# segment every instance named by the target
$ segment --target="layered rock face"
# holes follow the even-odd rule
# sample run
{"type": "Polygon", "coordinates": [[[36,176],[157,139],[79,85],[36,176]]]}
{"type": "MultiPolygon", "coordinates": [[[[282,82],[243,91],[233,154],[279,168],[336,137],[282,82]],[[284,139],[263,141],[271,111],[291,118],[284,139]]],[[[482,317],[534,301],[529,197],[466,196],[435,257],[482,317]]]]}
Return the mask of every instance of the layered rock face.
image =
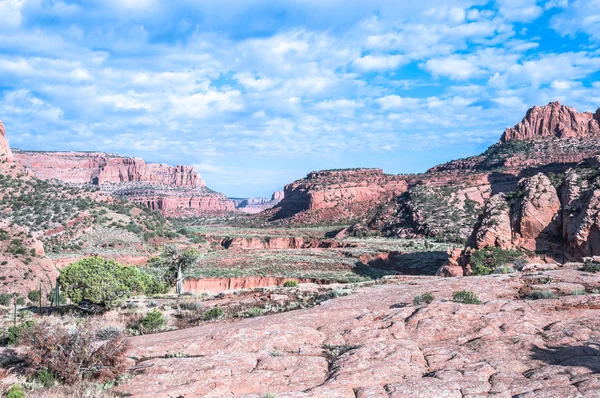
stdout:
{"type": "MultiPolygon", "coordinates": [[[[443,236],[464,239],[468,238],[483,208],[483,202],[498,193],[516,191],[519,183],[524,178],[534,176],[540,172],[550,175],[564,173],[579,162],[600,152],[600,110],[595,113],[581,112],[554,101],[545,106],[531,108],[523,120],[514,127],[507,129],[499,142],[480,155],[439,165],[422,174],[392,176],[375,169],[315,172],[285,187],[285,198],[270,214],[272,220],[284,220],[290,223],[314,223],[359,221],[349,231],[359,234],[379,233],[388,236],[408,237],[421,236],[443,236]]],[[[534,244],[529,241],[526,246],[530,247],[534,244]]],[[[515,226],[517,233],[522,226],[515,226]]],[[[524,223],[524,229],[532,227],[524,223]]],[[[524,209],[525,214],[532,209],[524,209]]]]}
{"type": "Polygon", "coordinates": [[[542,107],[534,107],[529,109],[524,119],[514,127],[506,130],[501,138],[501,142],[515,141],[520,140],[536,140],[548,138],[598,138],[600,135],[600,109],[594,114],[587,112],[577,112],[574,108],[562,105],[558,102],[552,102],[547,105],[542,107]]]}
{"type": "Polygon", "coordinates": [[[139,158],[131,158],[118,155],[94,152],[42,152],[16,151],[14,160],[38,178],[46,180],[57,180],[70,184],[90,184],[99,186],[103,191],[118,197],[143,204],[152,209],[160,211],[169,216],[217,214],[233,211],[235,206],[224,195],[207,189],[204,182],[197,171],[193,167],[184,165],[172,166],[161,164],[147,163],[139,158]]]}
{"type": "Polygon", "coordinates": [[[5,134],[5,128],[1,120],[0,122],[0,162],[12,162],[13,158],[12,152],[5,134]]]}
{"type": "Polygon", "coordinates": [[[600,256],[600,155],[586,160],[567,171],[557,190],[548,177],[542,173],[521,180],[517,192],[496,194],[487,201],[485,208],[464,250],[451,252],[449,263],[440,273],[445,275],[460,273],[455,267],[461,266],[464,272],[468,274],[469,257],[473,251],[493,247],[524,250],[529,253],[547,255],[557,260],[580,261],[587,257],[600,256]]]}
{"type": "Polygon", "coordinates": [[[277,191],[272,194],[271,199],[265,198],[229,198],[234,204],[236,209],[241,212],[245,213],[254,214],[271,208],[275,206],[282,200],[284,195],[282,191],[277,191]]]}
{"type": "Polygon", "coordinates": [[[313,172],[308,174],[306,178],[284,186],[284,199],[272,210],[271,219],[276,220],[289,217],[294,217],[294,222],[309,223],[364,217],[370,209],[382,201],[390,199],[406,191],[408,184],[404,177],[384,174],[381,169],[350,169],[313,172]]]}
{"type": "Polygon", "coordinates": [[[139,158],[131,158],[112,154],[93,152],[45,152],[17,151],[15,155],[16,161],[34,173],[36,177],[44,180],[55,179],[68,183],[81,184],[92,184],[102,186],[106,191],[125,183],[147,183],[186,188],[198,188],[206,185],[193,167],[180,165],[176,166],[148,163],[139,158]]]}

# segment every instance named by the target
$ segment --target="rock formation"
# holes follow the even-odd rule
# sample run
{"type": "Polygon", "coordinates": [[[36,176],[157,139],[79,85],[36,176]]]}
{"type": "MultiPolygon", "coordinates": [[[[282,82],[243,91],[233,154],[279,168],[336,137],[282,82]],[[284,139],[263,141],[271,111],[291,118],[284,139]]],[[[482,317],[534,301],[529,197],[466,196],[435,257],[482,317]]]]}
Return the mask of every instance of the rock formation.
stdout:
{"type": "Polygon", "coordinates": [[[95,152],[49,152],[15,151],[15,161],[38,178],[46,180],[56,180],[69,184],[83,185],[90,184],[98,186],[105,192],[142,204],[171,216],[184,215],[220,214],[234,210],[234,204],[221,194],[207,189],[203,180],[193,167],[180,165],[176,166],[148,163],[139,158],[131,158],[118,155],[95,152]]]}
{"type": "Polygon", "coordinates": [[[285,186],[283,200],[269,212],[270,220],[278,220],[293,217],[295,222],[302,223],[315,223],[364,217],[370,209],[383,201],[388,200],[406,191],[408,185],[403,177],[384,174],[381,169],[348,169],[346,170],[330,170],[309,173],[305,179],[298,180],[285,186]]]}
{"type": "Polygon", "coordinates": [[[272,194],[271,199],[263,198],[229,198],[234,204],[236,209],[241,212],[245,213],[254,214],[271,208],[277,205],[283,198],[283,191],[277,191],[272,194]]]}
{"type": "Polygon", "coordinates": [[[0,122],[0,162],[12,162],[13,158],[12,152],[5,134],[5,128],[1,120],[0,122]]]}
{"type": "Polygon", "coordinates": [[[512,128],[507,129],[501,138],[501,142],[524,140],[536,140],[552,138],[598,138],[600,135],[600,108],[595,114],[588,112],[577,112],[574,108],[562,105],[558,102],[552,102],[547,105],[541,107],[535,106],[528,111],[524,119],[518,124],[512,128]]]}

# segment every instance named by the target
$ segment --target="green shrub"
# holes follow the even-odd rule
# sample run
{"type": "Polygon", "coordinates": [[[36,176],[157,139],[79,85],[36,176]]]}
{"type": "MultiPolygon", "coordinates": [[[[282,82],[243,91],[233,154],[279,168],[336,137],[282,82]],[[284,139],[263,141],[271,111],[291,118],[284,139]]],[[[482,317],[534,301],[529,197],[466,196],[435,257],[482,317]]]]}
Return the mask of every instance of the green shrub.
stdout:
{"type": "Polygon", "coordinates": [[[587,295],[587,294],[586,290],[582,290],[578,289],[577,290],[573,290],[571,293],[571,295],[587,295]]]}
{"type": "Polygon", "coordinates": [[[298,281],[292,280],[288,281],[286,281],[283,286],[286,287],[298,287],[298,281]]]}
{"type": "Polygon", "coordinates": [[[210,320],[215,319],[220,317],[224,314],[223,310],[219,307],[214,307],[204,313],[204,319],[206,320],[210,320]]]}
{"type": "Polygon", "coordinates": [[[163,328],[166,324],[166,320],[162,313],[156,309],[154,309],[148,313],[141,322],[141,327],[143,328],[142,332],[154,332],[159,330],[163,328]]]}
{"type": "Polygon", "coordinates": [[[476,251],[470,257],[472,273],[479,276],[483,275],[487,275],[493,272],[497,269],[508,264],[512,264],[516,262],[521,262],[524,254],[517,250],[512,250],[502,249],[498,247],[487,247],[476,251]]]}
{"type": "Polygon", "coordinates": [[[466,304],[480,304],[481,302],[477,295],[474,293],[469,291],[463,290],[462,291],[458,291],[453,293],[452,298],[454,302],[466,304]]]}
{"type": "Polygon", "coordinates": [[[0,305],[5,306],[9,306],[11,302],[12,295],[7,293],[4,293],[0,294],[0,305]]]}
{"type": "Polygon", "coordinates": [[[35,321],[29,320],[25,322],[17,325],[9,326],[8,331],[7,341],[9,345],[16,345],[24,334],[26,332],[30,330],[35,325],[35,321]]]}
{"type": "Polygon", "coordinates": [[[414,297],[413,302],[414,305],[430,304],[431,303],[435,300],[435,296],[431,293],[424,293],[414,297]]]}
{"type": "Polygon", "coordinates": [[[600,264],[598,264],[588,260],[587,262],[586,260],[582,268],[582,271],[595,273],[600,272],[600,264]]]}
{"type": "Polygon", "coordinates": [[[244,317],[254,317],[263,315],[265,311],[264,309],[257,307],[253,307],[243,313],[244,317]]]}
{"type": "Polygon", "coordinates": [[[557,296],[552,292],[548,290],[535,290],[528,294],[527,297],[528,298],[532,300],[545,299],[550,299],[557,298],[557,296]]]}
{"type": "Polygon", "coordinates": [[[8,394],[7,392],[6,398],[25,398],[26,396],[22,386],[18,384],[13,384],[8,390],[8,394]]]}
{"type": "Polygon", "coordinates": [[[91,257],[77,261],[61,270],[58,282],[63,293],[76,305],[85,299],[101,305],[105,305],[110,308],[118,307],[124,300],[135,294],[155,294],[164,292],[164,285],[155,277],[135,267],[124,266],[114,261],[96,257],[91,257]]]}
{"type": "Polygon", "coordinates": [[[29,292],[27,297],[30,301],[35,303],[39,302],[40,298],[41,298],[41,294],[39,290],[33,290],[29,292]]]}
{"type": "Polygon", "coordinates": [[[42,369],[37,372],[35,379],[38,383],[44,387],[49,388],[54,386],[58,383],[56,378],[52,373],[45,369],[42,369]]]}
{"type": "Polygon", "coordinates": [[[115,337],[119,336],[123,334],[123,330],[120,327],[112,325],[105,327],[101,328],[96,332],[96,336],[99,340],[103,341],[105,340],[109,340],[115,337]]]}

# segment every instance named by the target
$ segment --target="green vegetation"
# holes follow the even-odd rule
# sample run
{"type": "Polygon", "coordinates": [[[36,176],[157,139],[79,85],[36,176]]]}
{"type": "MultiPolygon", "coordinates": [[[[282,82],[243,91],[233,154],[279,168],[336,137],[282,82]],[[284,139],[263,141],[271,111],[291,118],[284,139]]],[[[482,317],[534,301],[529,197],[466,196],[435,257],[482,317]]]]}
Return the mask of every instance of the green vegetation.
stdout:
{"type": "Polygon", "coordinates": [[[204,319],[207,320],[211,320],[216,319],[222,316],[223,316],[224,312],[220,307],[214,307],[204,313],[204,319]]]}
{"type": "Polygon", "coordinates": [[[52,387],[56,385],[58,381],[54,375],[47,370],[46,369],[42,369],[37,372],[37,373],[35,377],[36,382],[44,387],[48,388],[52,387]]]}
{"type": "Polygon", "coordinates": [[[90,257],[73,263],[61,270],[58,282],[65,295],[76,305],[85,299],[97,304],[104,305],[110,309],[120,305],[127,298],[135,294],[155,294],[164,292],[164,285],[153,276],[137,268],[124,266],[114,261],[96,257],[90,257]]]}
{"type": "Polygon", "coordinates": [[[33,290],[29,292],[27,296],[28,298],[31,302],[35,303],[39,302],[40,298],[41,298],[41,294],[39,290],[33,290]]]}
{"type": "Polygon", "coordinates": [[[10,386],[7,393],[6,398],[24,398],[26,397],[25,392],[22,386],[18,384],[15,384],[10,386]]]}
{"type": "Polygon", "coordinates": [[[584,264],[581,270],[586,272],[590,272],[595,273],[600,272],[600,264],[587,260],[584,264]]]}
{"type": "Polygon", "coordinates": [[[292,280],[288,281],[286,281],[283,286],[286,287],[298,287],[298,281],[292,280]]]}
{"type": "Polygon", "coordinates": [[[475,251],[470,257],[473,275],[487,275],[492,273],[497,269],[509,264],[520,264],[523,260],[523,253],[517,250],[502,249],[497,247],[488,247],[475,251]]]}
{"type": "Polygon", "coordinates": [[[173,286],[177,279],[177,275],[179,268],[183,274],[191,267],[193,266],[200,257],[200,253],[195,248],[190,248],[182,251],[173,246],[165,246],[163,252],[158,256],[153,258],[148,261],[148,267],[152,269],[154,274],[159,278],[168,286],[173,286]]]}
{"type": "Polygon", "coordinates": [[[140,324],[142,332],[146,333],[151,332],[155,332],[163,328],[166,324],[166,320],[162,313],[156,309],[155,309],[146,314],[146,315],[143,319],[140,324]]]}
{"type": "Polygon", "coordinates": [[[414,297],[413,302],[414,305],[419,305],[428,304],[432,303],[435,299],[435,296],[431,293],[424,293],[414,297]]]}
{"type": "Polygon", "coordinates": [[[453,293],[452,298],[453,301],[458,303],[469,304],[480,304],[481,302],[477,295],[473,292],[464,290],[460,291],[457,291],[453,293]]]}
{"type": "Polygon", "coordinates": [[[10,345],[17,345],[19,341],[23,336],[26,332],[30,331],[35,324],[35,321],[30,320],[23,323],[16,325],[10,326],[8,329],[7,343],[10,345]]]}

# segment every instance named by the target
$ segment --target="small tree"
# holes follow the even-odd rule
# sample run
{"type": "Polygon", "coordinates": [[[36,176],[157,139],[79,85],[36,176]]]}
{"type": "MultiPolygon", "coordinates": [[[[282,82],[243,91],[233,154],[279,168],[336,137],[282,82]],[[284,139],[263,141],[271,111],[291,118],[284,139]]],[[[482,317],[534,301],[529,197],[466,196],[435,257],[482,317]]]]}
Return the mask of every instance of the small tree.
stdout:
{"type": "Polygon", "coordinates": [[[148,265],[156,270],[159,275],[168,286],[174,286],[178,278],[178,273],[184,273],[189,268],[194,265],[201,255],[196,249],[190,248],[182,251],[173,246],[165,246],[164,250],[159,256],[155,257],[148,262],[148,265]]]}
{"type": "Polygon", "coordinates": [[[76,262],[64,268],[58,279],[58,283],[63,293],[77,305],[85,298],[97,304],[105,305],[110,308],[120,305],[126,298],[136,294],[152,294],[164,292],[164,287],[157,278],[135,267],[124,266],[114,261],[96,257],[91,257],[76,262]]]}

